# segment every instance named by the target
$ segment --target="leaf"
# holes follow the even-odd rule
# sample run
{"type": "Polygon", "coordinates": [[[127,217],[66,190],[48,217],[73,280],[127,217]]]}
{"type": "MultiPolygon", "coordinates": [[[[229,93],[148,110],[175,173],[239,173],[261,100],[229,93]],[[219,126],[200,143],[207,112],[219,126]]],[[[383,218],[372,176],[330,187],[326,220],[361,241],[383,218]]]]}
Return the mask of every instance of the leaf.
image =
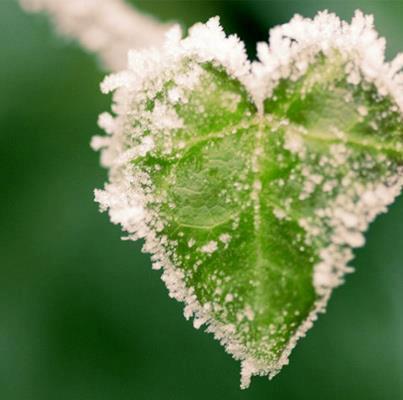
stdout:
{"type": "Polygon", "coordinates": [[[172,297],[185,303],[185,318],[193,317],[196,329],[204,324],[233,356],[242,362],[241,388],[248,387],[252,375],[275,375],[287,361],[291,350],[325,308],[333,289],[341,283],[353,256],[352,249],[364,245],[364,234],[370,222],[390,204],[400,192],[403,182],[402,74],[400,57],[392,65],[383,62],[384,44],[372,28],[372,19],[357,12],[352,24],[341,23],[334,14],[320,13],[313,21],[295,17],[290,23],[272,30],[270,46],[258,44],[259,61],[251,65],[247,60],[242,42],[233,36],[226,38],[216,18],[192,28],[188,38],[181,40],[177,31],[172,31],[164,50],[130,53],[128,70],[107,78],[103,84],[104,92],[116,89],[113,109],[115,117],[103,113],[99,122],[111,136],[94,139],[93,146],[102,149],[102,161],[110,170],[110,181],[103,191],[96,191],[96,198],[103,210],[108,209],[112,222],[120,223],[131,239],[145,239],[144,250],[152,254],[153,268],[159,269],[172,297]]]}

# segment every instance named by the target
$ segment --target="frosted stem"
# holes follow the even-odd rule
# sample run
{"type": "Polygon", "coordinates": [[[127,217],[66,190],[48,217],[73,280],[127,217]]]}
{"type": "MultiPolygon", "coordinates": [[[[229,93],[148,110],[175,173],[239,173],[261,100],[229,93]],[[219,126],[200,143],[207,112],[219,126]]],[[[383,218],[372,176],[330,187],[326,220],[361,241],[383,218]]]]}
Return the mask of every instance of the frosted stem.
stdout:
{"type": "Polygon", "coordinates": [[[123,0],[38,0],[20,0],[22,7],[28,12],[46,12],[51,18],[61,34],[78,40],[82,47],[96,54],[106,68],[115,71],[126,67],[128,49],[138,49],[153,46],[159,46],[163,43],[165,33],[171,26],[161,23],[152,17],[141,13],[129,5],[123,0]]]}

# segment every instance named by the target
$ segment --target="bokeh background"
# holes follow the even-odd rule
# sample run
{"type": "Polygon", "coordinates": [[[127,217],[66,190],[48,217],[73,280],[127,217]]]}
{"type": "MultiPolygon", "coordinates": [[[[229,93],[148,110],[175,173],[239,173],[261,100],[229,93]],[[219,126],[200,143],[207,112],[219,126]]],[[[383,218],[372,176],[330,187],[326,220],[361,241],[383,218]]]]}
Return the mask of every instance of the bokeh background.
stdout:
{"type": "MultiPolygon", "coordinates": [[[[93,56],[85,53],[77,46],[56,36],[46,17],[23,14],[15,0],[0,0],[0,381],[0,400],[127,400],[171,400],[334,399],[397,400],[403,398],[403,198],[398,199],[387,214],[378,218],[369,231],[365,248],[356,251],[355,274],[348,276],[347,284],[335,291],[327,312],[293,352],[290,365],[271,382],[264,378],[255,378],[249,391],[239,391],[239,367],[211,336],[196,330],[182,317],[182,306],[169,298],[158,273],[151,270],[149,257],[141,253],[141,243],[122,242],[119,228],[110,224],[106,215],[99,213],[91,192],[106,180],[106,172],[99,167],[98,156],[89,147],[91,135],[100,133],[96,125],[97,115],[109,108],[110,98],[99,93],[99,84],[104,75],[93,56]]],[[[250,55],[254,56],[255,42],[265,40],[270,27],[288,20],[295,12],[311,17],[320,9],[327,8],[349,20],[356,8],[375,14],[378,30],[388,39],[388,57],[401,50],[403,1],[167,1],[144,0],[133,3],[165,20],[180,20],[185,27],[219,14],[228,33],[237,32],[247,44],[250,55]]]]}

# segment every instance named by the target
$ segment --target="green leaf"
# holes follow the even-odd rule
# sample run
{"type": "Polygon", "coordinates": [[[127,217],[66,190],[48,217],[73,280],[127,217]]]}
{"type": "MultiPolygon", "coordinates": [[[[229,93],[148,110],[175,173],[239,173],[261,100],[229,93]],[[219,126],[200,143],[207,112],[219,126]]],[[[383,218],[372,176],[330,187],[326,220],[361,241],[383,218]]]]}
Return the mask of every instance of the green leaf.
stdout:
{"type": "Polygon", "coordinates": [[[275,375],[288,360],[290,351],[324,309],[333,289],[341,283],[353,256],[352,249],[364,245],[364,233],[370,222],[392,202],[402,188],[403,136],[402,113],[396,92],[384,89],[399,81],[389,65],[381,63],[379,67],[384,75],[372,80],[368,54],[360,46],[370,46],[375,55],[380,44],[368,18],[357,14],[353,23],[342,28],[334,15],[320,14],[314,21],[295,18],[294,22],[273,33],[274,38],[281,37],[280,43],[259,49],[261,61],[250,67],[241,44],[235,37],[225,38],[216,20],[194,27],[188,39],[180,40],[173,34],[165,50],[157,54],[153,51],[131,54],[129,71],[107,78],[104,84],[105,91],[117,88],[114,111],[118,116],[101,115],[101,124],[113,136],[96,140],[95,147],[103,147],[103,162],[110,170],[110,182],[103,191],[97,191],[96,196],[104,209],[109,208],[112,222],[121,224],[131,239],[145,238],[144,250],[151,253],[155,269],[163,268],[163,276],[172,297],[185,302],[185,317],[194,317],[195,328],[204,324],[235,358],[242,361],[241,387],[248,387],[252,375],[275,375]]]}

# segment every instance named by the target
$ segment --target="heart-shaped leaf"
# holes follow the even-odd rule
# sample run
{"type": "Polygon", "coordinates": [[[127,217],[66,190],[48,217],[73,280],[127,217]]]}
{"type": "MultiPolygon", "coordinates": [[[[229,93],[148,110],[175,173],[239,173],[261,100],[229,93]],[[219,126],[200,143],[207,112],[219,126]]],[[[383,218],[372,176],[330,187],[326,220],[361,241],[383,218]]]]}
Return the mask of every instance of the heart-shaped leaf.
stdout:
{"type": "Polygon", "coordinates": [[[99,123],[111,136],[94,139],[93,146],[102,149],[102,163],[110,169],[110,181],[103,191],[95,191],[103,210],[108,208],[112,222],[121,224],[131,239],[145,239],[144,250],[151,253],[154,269],[163,269],[162,277],[172,297],[184,302],[186,318],[194,317],[195,328],[204,324],[235,358],[242,361],[241,387],[248,387],[252,375],[275,375],[288,360],[290,351],[324,309],[333,288],[341,283],[354,248],[364,245],[363,234],[370,222],[390,204],[400,192],[403,182],[403,150],[401,57],[391,64],[384,63],[384,43],[373,30],[371,18],[358,13],[351,24],[343,23],[333,14],[321,13],[312,21],[297,16],[291,22],[271,31],[271,45],[259,44],[258,51],[260,61],[252,64],[247,61],[243,45],[234,35],[226,38],[216,19],[194,26],[186,39],[180,39],[178,30],[170,32],[165,49],[130,53],[128,70],[108,77],[103,84],[104,92],[115,90],[113,116],[103,113],[99,123]]]}

